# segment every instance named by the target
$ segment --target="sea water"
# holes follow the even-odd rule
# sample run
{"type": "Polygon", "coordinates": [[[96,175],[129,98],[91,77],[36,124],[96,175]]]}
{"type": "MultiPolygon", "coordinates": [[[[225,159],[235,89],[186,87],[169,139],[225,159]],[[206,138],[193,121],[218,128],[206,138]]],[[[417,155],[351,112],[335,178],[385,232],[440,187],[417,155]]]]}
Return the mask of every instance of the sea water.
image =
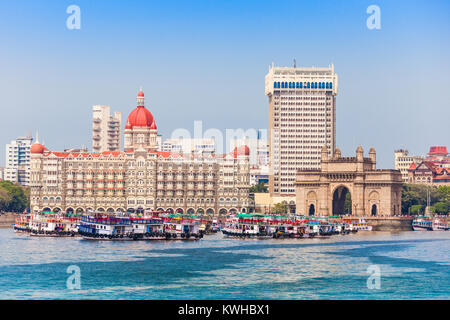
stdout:
{"type": "Polygon", "coordinates": [[[300,239],[241,240],[224,238],[220,233],[206,236],[200,241],[92,241],[77,238],[38,238],[16,233],[11,229],[0,229],[0,299],[450,299],[450,232],[361,232],[344,236],[337,235],[330,238],[300,239]]]}

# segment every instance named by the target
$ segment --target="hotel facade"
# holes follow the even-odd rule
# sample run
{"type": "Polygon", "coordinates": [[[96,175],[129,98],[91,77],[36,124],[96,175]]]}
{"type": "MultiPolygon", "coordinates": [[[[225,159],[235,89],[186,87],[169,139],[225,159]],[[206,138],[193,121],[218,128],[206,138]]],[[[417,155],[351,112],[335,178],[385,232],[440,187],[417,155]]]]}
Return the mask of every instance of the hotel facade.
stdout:
{"type": "Polygon", "coordinates": [[[265,93],[269,99],[269,148],[270,160],[269,191],[272,196],[296,196],[295,183],[297,170],[320,170],[321,152],[322,148],[325,144],[329,152],[329,156],[332,157],[336,146],[336,99],[338,84],[338,79],[333,66],[326,68],[297,68],[294,62],[294,67],[271,67],[265,79],[265,93]]]}
{"type": "Polygon", "coordinates": [[[31,146],[31,156],[30,199],[32,212],[41,211],[51,211],[80,212],[93,211],[116,212],[121,211],[138,212],[144,210],[162,210],[180,213],[195,214],[221,215],[236,212],[248,212],[253,205],[249,196],[249,148],[244,145],[237,147],[230,153],[221,155],[211,153],[198,155],[157,151],[157,126],[152,114],[144,105],[144,94],[141,89],[137,98],[137,107],[129,114],[124,131],[124,151],[82,152],[53,152],[37,142],[31,146]]]}

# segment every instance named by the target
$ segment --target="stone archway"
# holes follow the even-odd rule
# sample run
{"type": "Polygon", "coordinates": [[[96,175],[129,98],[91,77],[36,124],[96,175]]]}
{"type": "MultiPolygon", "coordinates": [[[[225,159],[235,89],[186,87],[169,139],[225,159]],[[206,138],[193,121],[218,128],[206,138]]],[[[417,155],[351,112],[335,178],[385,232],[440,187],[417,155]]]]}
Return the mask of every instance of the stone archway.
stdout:
{"type": "MultiPolygon", "coordinates": [[[[351,194],[349,189],[345,186],[342,185],[337,187],[334,191],[332,195],[332,215],[342,215],[346,214],[345,210],[346,208],[346,204],[347,194],[349,194],[350,196],[350,200],[351,202],[351,194]]],[[[351,205],[350,203],[350,207],[351,209],[351,205]]]]}
{"type": "Polygon", "coordinates": [[[397,214],[400,210],[401,206],[402,176],[398,170],[382,169],[376,169],[376,151],[371,147],[368,158],[364,157],[364,152],[361,146],[356,149],[356,157],[342,157],[338,149],[329,157],[330,153],[325,145],[322,150],[321,165],[319,169],[309,170],[299,170],[296,176],[296,204],[300,214],[308,215],[311,203],[314,205],[316,215],[335,215],[350,214],[354,216],[370,216],[373,204],[375,204],[377,213],[397,214]],[[381,201],[381,195],[383,195],[383,201],[381,201]]]}
{"type": "Polygon", "coordinates": [[[178,208],[177,210],[176,208],[176,213],[179,214],[183,214],[184,210],[182,208],[178,208]]]}

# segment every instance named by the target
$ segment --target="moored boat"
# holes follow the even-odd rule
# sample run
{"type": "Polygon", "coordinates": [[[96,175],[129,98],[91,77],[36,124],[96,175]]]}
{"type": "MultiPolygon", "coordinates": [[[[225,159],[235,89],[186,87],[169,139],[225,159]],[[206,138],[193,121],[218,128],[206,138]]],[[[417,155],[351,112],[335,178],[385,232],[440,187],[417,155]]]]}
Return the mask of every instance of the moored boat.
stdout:
{"type": "Polygon", "coordinates": [[[15,223],[11,226],[13,226],[14,232],[21,233],[29,233],[30,231],[29,223],[30,221],[30,215],[28,214],[21,214],[15,218],[15,223]]]}
{"type": "Polygon", "coordinates": [[[53,213],[39,212],[41,213],[31,214],[29,222],[30,236],[39,237],[73,237],[77,235],[78,231],[78,224],[79,218],[69,216],[63,213],[53,213]]]}
{"type": "Polygon", "coordinates": [[[412,222],[412,227],[414,231],[432,231],[433,229],[433,222],[430,218],[422,216],[415,218],[412,222]]]}

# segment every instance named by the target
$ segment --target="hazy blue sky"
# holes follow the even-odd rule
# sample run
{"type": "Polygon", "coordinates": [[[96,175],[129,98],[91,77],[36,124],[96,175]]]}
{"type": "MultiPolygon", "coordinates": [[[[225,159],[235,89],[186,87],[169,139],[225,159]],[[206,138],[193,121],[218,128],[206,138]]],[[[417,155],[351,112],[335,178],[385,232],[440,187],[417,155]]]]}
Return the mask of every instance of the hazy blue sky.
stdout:
{"type": "Polygon", "coordinates": [[[135,98],[140,85],[144,88],[148,107],[155,117],[159,131],[166,138],[176,127],[192,130],[194,120],[203,120],[203,128],[268,128],[268,100],[264,93],[264,78],[272,61],[279,66],[291,65],[295,57],[298,66],[327,66],[332,62],[339,77],[339,91],[337,99],[337,144],[345,155],[353,155],[358,144],[362,145],[366,153],[371,145],[376,147],[379,167],[393,168],[393,150],[402,146],[417,154],[426,153],[430,145],[448,145],[450,134],[449,126],[450,88],[450,1],[261,1],[38,1],[0,1],[0,145],[0,164],[5,165],[4,144],[17,137],[39,129],[40,137],[52,151],[91,144],[92,104],[106,104],[123,113],[123,122],[135,106],[135,98]],[[367,7],[373,3],[381,7],[381,30],[370,30],[366,27],[367,7]],[[66,29],[67,6],[75,4],[81,8],[81,30],[66,29]]]}

